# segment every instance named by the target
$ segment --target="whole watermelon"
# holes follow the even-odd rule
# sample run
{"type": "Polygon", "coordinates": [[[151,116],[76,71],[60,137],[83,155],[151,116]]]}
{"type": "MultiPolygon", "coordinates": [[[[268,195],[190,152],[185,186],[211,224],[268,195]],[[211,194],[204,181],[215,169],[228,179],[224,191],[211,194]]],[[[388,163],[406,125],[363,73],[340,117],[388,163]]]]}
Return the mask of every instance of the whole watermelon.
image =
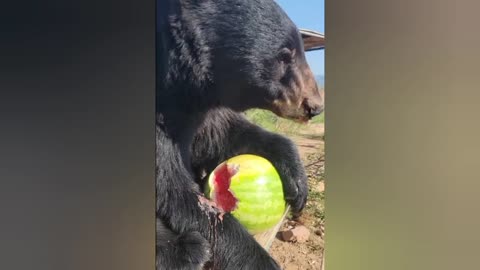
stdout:
{"type": "Polygon", "coordinates": [[[284,197],[281,179],[273,165],[267,159],[255,155],[246,154],[233,157],[221,163],[209,176],[208,182],[206,186],[206,196],[210,199],[215,202],[217,206],[226,212],[230,212],[250,233],[257,233],[270,229],[280,221],[284,213],[286,205],[284,197]]]}

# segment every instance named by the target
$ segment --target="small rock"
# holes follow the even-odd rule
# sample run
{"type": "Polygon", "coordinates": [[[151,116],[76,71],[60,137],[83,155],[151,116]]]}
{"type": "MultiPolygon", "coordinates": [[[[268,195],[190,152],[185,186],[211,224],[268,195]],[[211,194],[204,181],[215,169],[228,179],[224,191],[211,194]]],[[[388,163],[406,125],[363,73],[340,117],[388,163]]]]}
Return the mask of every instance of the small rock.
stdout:
{"type": "Polygon", "coordinates": [[[294,235],[292,231],[292,230],[281,231],[282,240],[285,241],[289,242],[290,241],[294,241],[295,239],[294,240],[294,235]]]}
{"type": "Polygon", "coordinates": [[[320,229],[318,229],[314,231],[315,234],[321,236],[322,232],[320,229]]]}
{"type": "Polygon", "coordinates": [[[310,231],[304,226],[298,226],[293,229],[292,228],[292,233],[293,233],[295,237],[297,242],[301,243],[305,242],[309,239],[310,233],[310,231]]]}
{"type": "Polygon", "coordinates": [[[322,180],[319,184],[318,189],[319,192],[321,192],[325,190],[325,185],[323,181],[322,180]]]}
{"type": "Polygon", "coordinates": [[[283,241],[294,242],[304,243],[308,240],[310,235],[310,231],[304,226],[299,225],[292,229],[283,231],[281,233],[281,237],[283,241]]]}

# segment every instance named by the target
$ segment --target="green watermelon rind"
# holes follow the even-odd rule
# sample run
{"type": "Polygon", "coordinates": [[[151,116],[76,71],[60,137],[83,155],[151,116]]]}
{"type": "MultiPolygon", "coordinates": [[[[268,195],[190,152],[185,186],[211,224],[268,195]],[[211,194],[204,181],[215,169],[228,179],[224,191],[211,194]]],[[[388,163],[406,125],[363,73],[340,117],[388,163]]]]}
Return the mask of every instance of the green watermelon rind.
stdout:
{"type": "MultiPolygon", "coordinates": [[[[248,155],[240,155],[225,161],[228,163],[234,163],[240,165],[240,172],[233,176],[231,180],[230,190],[239,201],[236,209],[230,213],[251,233],[258,233],[269,229],[276,225],[281,220],[286,208],[286,204],[284,199],[282,183],[280,177],[275,169],[268,160],[258,156],[248,155]],[[238,158],[242,159],[247,159],[247,163],[257,161],[267,170],[261,174],[263,178],[259,178],[254,174],[242,171],[242,163],[239,164],[235,162],[238,158]],[[268,215],[259,215],[259,213],[268,211],[268,215]],[[275,179],[265,179],[266,177],[275,179]],[[262,200],[264,203],[259,205],[262,200]],[[268,166],[264,166],[268,163],[268,166]]],[[[205,188],[205,193],[208,198],[212,197],[213,171],[208,179],[208,183],[205,188]]],[[[255,169],[259,170],[258,165],[255,169]]]]}

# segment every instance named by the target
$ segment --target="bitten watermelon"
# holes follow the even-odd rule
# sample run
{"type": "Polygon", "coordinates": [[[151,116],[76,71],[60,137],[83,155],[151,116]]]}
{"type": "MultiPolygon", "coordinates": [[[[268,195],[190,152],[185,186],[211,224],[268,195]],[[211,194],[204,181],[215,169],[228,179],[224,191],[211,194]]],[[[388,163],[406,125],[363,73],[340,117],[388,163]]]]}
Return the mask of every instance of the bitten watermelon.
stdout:
{"type": "Polygon", "coordinates": [[[248,154],[244,154],[231,158],[217,166],[215,170],[210,174],[206,188],[206,196],[210,199],[215,202],[217,206],[226,212],[230,212],[250,233],[257,233],[270,229],[279,222],[285,210],[286,204],[284,197],[281,179],[273,165],[266,159],[262,157],[248,154]]]}

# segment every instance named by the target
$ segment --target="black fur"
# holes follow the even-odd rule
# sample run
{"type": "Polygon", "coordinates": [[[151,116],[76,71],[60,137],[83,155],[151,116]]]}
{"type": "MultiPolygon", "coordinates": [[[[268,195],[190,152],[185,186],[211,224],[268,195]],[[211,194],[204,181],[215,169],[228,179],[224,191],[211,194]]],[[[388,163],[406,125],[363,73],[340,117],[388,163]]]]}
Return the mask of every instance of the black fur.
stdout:
{"type": "Polygon", "coordinates": [[[263,130],[247,121],[238,112],[253,107],[272,110],[281,116],[296,119],[309,118],[320,111],[319,93],[304,57],[303,46],[297,29],[284,12],[271,0],[160,0],[158,4],[156,120],[156,203],[157,227],[157,269],[201,269],[206,266],[215,269],[279,269],[278,265],[268,254],[231,215],[225,214],[221,219],[219,210],[208,204],[202,194],[200,180],[203,172],[211,170],[223,160],[234,155],[244,153],[258,154],[272,161],[281,175],[287,200],[298,213],[304,207],[307,193],[305,174],[294,145],[286,138],[263,130]]]}
{"type": "Polygon", "coordinates": [[[157,269],[174,269],[185,270],[192,269],[192,266],[200,266],[205,264],[209,260],[210,256],[209,252],[210,248],[207,240],[201,236],[199,232],[194,231],[186,233],[180,235],[176,234],[166,227],[162,221],[157,219],[156,226],[156,237],[157,241],[156,252],[156,261],[157,269]]]}

